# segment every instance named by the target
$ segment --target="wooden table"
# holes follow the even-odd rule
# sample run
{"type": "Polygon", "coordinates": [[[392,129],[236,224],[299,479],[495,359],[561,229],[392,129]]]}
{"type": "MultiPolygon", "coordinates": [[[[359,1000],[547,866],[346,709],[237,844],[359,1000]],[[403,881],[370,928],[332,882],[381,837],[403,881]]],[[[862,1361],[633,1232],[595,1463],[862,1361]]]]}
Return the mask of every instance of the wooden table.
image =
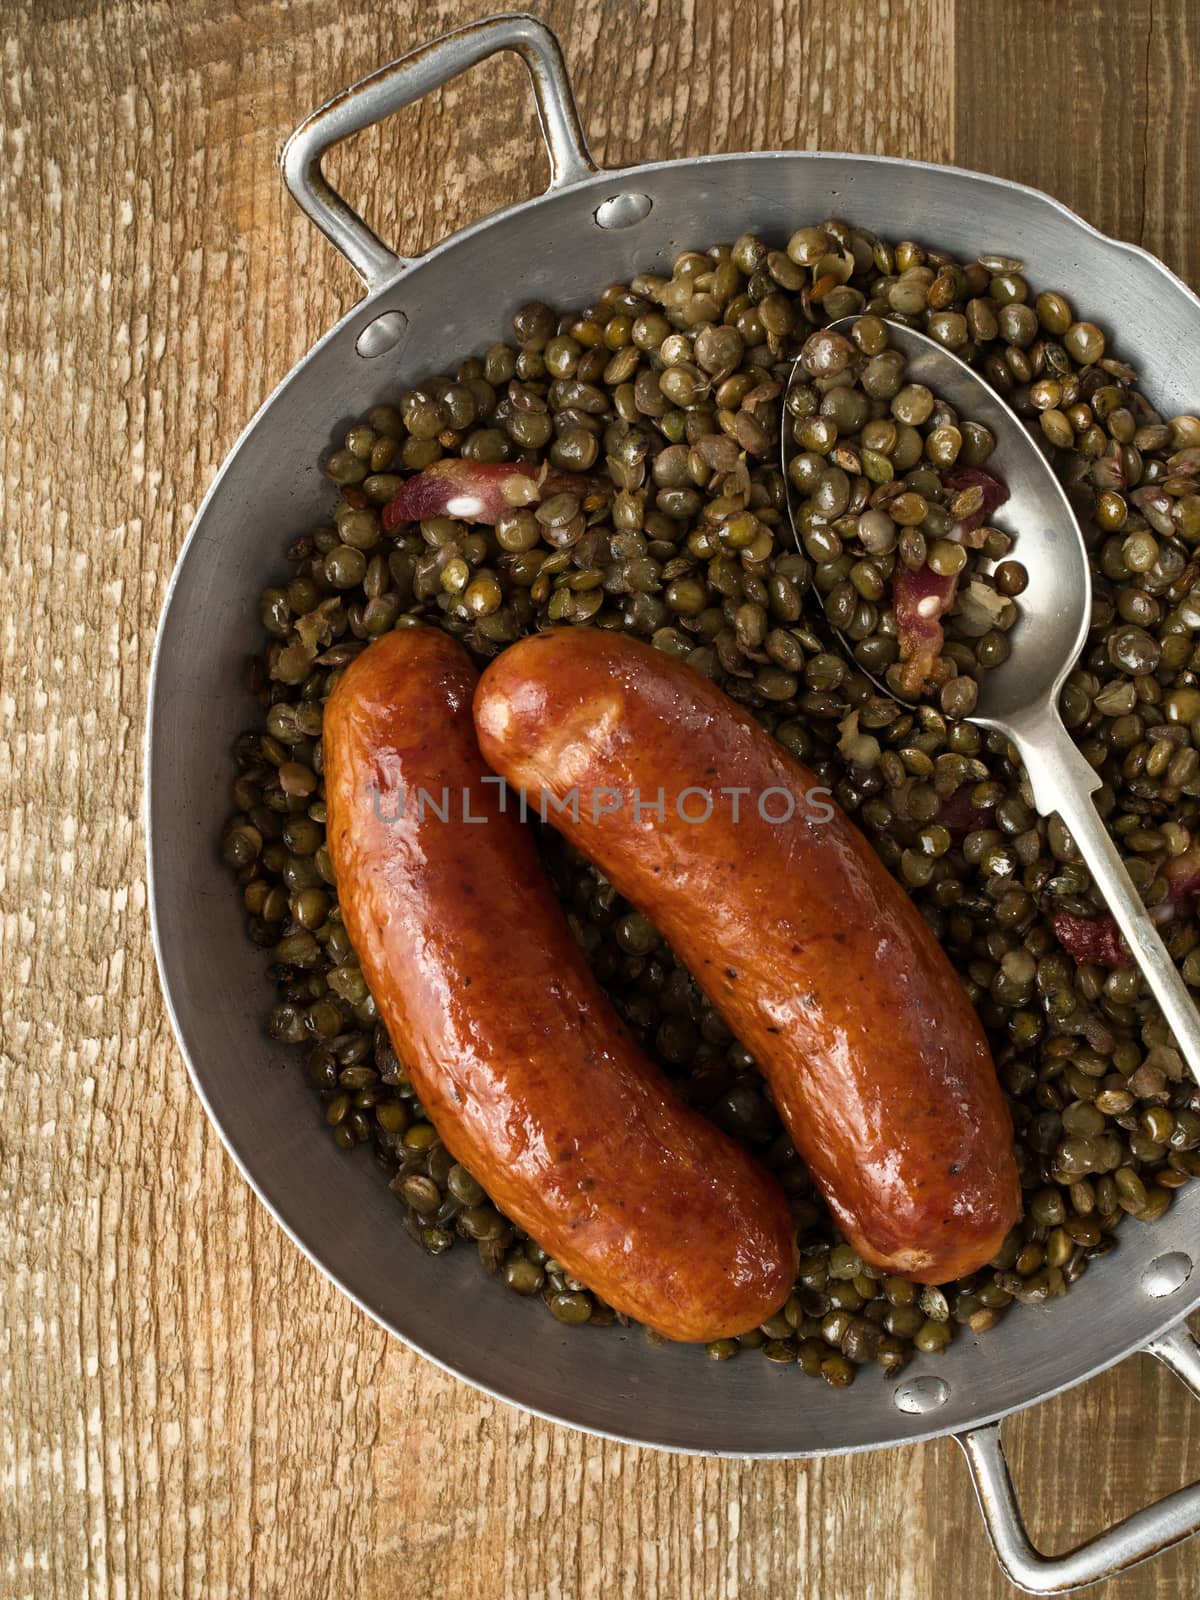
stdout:
{"type": "MultiPolygon", "coordinates": [[[[359,294],[351,274],[285,198],[274,164],[283,138],[329,93],[477,10],[470,0],[144,0],[1,0],[3,431],[3,815],[0,821],[0,1094],[0,1597],[163,1596],[511,1600],[744,1600],[1004,1595],[953,1444],[793,1466],[684,1459],[607,1444],[532,1419],[470,1391],[388,1339],[306,1263],[244,1186],[192,1095],[161,1005],[147,926],[140,797],[146,678],[155,623],[174,561],[203,490],[258,401],[359,294]]],[[[594,153],[607,164],[754,147],[857,149],[978,167],[1047,188],[1105,230],[1142,243],[1199,284],[1200,9],[1194,1],[775,0],[552,3],[543,12],[563,37],[594,153]]],[[[544,175],[520,67],[495,61],[338,155],[337,175],[389,239],[408,252],[541,185],[544,175]]],[[[1200,1470],[1200,1415],[1148,1360],[1138,1359],[1009,1426],[1015,1468],[1037,1535],[1060,1549],[1200,1470]]],[[[1197,1592],[1200,1545],[1094,1592],[1113,1600],[1197,1592]]]]}

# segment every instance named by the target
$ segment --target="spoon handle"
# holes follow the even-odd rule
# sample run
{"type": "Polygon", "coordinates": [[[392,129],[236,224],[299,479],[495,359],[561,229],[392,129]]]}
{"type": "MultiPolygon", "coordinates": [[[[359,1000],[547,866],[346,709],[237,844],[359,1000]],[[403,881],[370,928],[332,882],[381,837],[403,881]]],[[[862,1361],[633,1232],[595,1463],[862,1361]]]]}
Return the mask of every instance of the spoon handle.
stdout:
{"type": "Polygon", "coordinates": [[[1163,1014],[1194,1077],[1200,1082],[1200,1013],[1124,865],[1108,831],[1090,797],[1103,781],[1081,754],[1056,714],[1040,720],[1035,729],[1007,730],[1021,756],[1032,786],[1036,807],[1044,816],[1057,811],[1076,845],[1163,1014]]]}

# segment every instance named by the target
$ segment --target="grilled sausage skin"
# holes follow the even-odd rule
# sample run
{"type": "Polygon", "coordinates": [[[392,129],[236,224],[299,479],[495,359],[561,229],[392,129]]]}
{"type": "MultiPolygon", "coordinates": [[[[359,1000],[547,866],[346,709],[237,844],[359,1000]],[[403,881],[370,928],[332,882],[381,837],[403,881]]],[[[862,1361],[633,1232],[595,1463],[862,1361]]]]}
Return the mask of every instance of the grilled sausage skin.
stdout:
{"type": "Polygon", "coordinates": [[[393,632],[374,643],[349,666],[328,700],[323,737],[329,843],[345,925],[378,1010],[436,1129],[451,1154],[473,1173],[499,1207],[578,1278],[618,1309],[676,1340],[712,1340],[754,1327],[778,1309],[793,1283],[797,1255],[788,1205],[780,1186],[752,1156],[682,1101],[632,1039],[588,970],[536,854],[531,832],[480,757],[470,708],[477,675],[464,648],[441,631],[421,627],[393,632]]]}
{"type": "Polygon", "coordinates": [[[521,640],[490,663],[476,692],[475,715],[483,755],[659,928],[765,1073],[781,1117],[846,1236],[866,1262],[924,1282],[944,1282],[977,1269],[992,1258],[1021,1211],[1011,1121],[979,1021],[955,973],[917,909],[817,779],[721,690],[685,665],[624,634],[572,627],[521,640]]]}

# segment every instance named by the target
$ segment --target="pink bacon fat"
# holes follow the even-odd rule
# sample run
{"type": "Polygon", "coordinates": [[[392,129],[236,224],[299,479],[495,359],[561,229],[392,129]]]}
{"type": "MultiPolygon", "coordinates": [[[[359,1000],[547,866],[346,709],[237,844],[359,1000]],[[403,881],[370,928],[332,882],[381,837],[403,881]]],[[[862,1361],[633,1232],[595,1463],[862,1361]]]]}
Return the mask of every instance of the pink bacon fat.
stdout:
{"type": "MultiPolygon", "coordinates": [[[[910,684],[934,676],[945,638],[941,620],[952,608],[957,594],[958,575],[942,576],[927,565],[915,572],[898,563],[893,576],[893,603],[897,626],[900,660],[907,665],[910,684]]],[[[983,493],[979,506],[952,526],[947,537],[977,549],[983,542],[981,531],[990,515],[1010,497],[1005,483],[979,468],[964,467],[944,474],[943,484],[954,496],[976,486],[983,493]]]]}
{"type": "Polygon", "coordinates": [[[952,606],[957,589],[958,575],[941,576],[926,566],[915,572],[898,563],[893,576],[893,601],[901,660],[910,665],[913,674],[925,678],[932,676],[944,639],[944,631],[940,620],[952,606]]]}
{"type": "Polygon", "coordinates": [[[1050,918],[1055,935],[1060,944],[1077,963],[1097,965],[1108,968],[1123,968],[1131,965],[1131,959],[1112,916],[1086,918],[1059,911],[1050,918]]]}
{"type": "Polygon", "coordinates": [[[588,475],[556,471],[531,462],[485,463],[448,456],[406,480],[382,513],[383,528],[389,533],[402,524],[443,516],[494,526],[504,511],[535,504],[558,493],[571,492],[581,496],[612,493],[612,485],[588,475]]]}

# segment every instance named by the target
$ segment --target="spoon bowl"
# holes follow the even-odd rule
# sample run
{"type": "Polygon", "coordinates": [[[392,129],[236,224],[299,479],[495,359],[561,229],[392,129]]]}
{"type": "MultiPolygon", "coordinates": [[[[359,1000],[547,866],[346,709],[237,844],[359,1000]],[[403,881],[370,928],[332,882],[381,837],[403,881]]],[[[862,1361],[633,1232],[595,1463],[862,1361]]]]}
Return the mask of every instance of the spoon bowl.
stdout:
{"type": "MultiPolygon", "coordinates": [[[[1038,812],[1059,814],[1172,1031],[1188,1067],[1200,1082],[1200,1015],[1091,798],[1104,782],[1078,749],[1062,722],[1057,702],[1065,680],[1083,652],[1091,617],[1091,580],[1086,544],[1072,507],[1040,445],[1006,403],[975,370],[927,336],[903,325],[888,323],[889,344],[906,356],[908,381],[921,383],[962,417],[988,426],[997,441],[987,465],[1010,491],[999,517],[1013,537],[1013,552],[1029,574],[1005,662],[979,675],[978,699],[969,721],[1004,734],[1022,760],[1038,812]]],[[[857,318],[848,316],[829,325],[835,331],[847,334],[857,318]]],[[[794,515],[784,459],[789,517],[802,549],[794,515]]],[[[787,386],[807,380],[796,362],[787,386]]],[[[843,649],[858,667],[845,637],[837,634],[843,649]]]]}
{"type": "MultiPolygon", "coordinates": [[[[1014,535],[1013,555],[1026,567],[1029,584],[1019,599],[1020,615],[1010,638],[1014,648],[1007,661],[979,675],[979,698],[970,719],[983,726],[1003,728],[1032,711],[1041,715],[1047,702],[1055,702],[1065,679],[1084,649],[1091,613],[1091,577],[1082,531],[1067,496],[1040,446],[1005,402],[971,367],[924,334],[905,326],[888,324],[889,344],[907,358],[906,380],[925,385],[936,397],[952,406],[960,416],[987,426],[997,443],[986,465],[1008,488],[1009,498],[997,516],[1014,535]]],[[[855,318],[843,318],[830,327],[847,334],[855,318]]]]}

